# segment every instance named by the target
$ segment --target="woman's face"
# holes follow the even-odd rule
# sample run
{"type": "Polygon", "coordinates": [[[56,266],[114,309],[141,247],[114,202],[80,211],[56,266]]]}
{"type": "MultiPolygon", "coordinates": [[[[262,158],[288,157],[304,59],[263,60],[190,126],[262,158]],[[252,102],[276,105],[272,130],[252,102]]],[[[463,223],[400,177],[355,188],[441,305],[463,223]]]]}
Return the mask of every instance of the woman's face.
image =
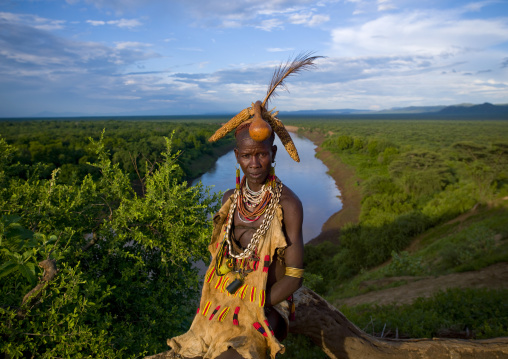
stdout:
{"type": "Polygon", "coordinates": [[[271,165],[274,161],[277,148],[268,140],[261,142],[257,142],[248,136],[237,136],[237,148],[234,149],[237,161],[246,177],[250,188],[255,191],[259,190],[265,182],[270,172],[271,165]]]}

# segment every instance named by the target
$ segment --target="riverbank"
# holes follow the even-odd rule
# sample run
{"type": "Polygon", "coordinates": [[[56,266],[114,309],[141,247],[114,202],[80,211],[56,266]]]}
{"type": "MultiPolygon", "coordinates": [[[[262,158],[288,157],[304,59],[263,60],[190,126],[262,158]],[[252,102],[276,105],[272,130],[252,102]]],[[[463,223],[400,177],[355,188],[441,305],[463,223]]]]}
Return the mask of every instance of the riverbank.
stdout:
{"type": "MultiPolygon", "coordinates": [[[[329,151],[324,150],[321,145],[325,139],[325,135],[314,132],[303,131],[301,134],[311,140],[316,146],[316,157],[320,159],[328,168],[328,173],[334,180],[341,193],[340,197],[342,204],[342,209],[334,214],[325,222],[319,235],[307,243],[315,245],[327,241],[337,244],[339,240],[340,229],[347,223],[358,223],[361,207],[361,193],[357,178],[354,169],[343,163],[329,151]]],[[[298,128],[291,128],[295,133],[298,128]]]]}

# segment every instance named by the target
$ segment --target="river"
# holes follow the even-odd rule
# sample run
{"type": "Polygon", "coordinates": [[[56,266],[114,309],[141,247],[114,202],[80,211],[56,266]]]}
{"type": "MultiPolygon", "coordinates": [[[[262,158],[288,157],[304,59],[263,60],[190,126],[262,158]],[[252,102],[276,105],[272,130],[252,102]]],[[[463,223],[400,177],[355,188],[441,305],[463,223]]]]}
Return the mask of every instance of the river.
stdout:
{"type": "MultiPolygon", "coordinates": [[[[293,162],[277,137],[275,143],[278,148],[276,159],[275,173],[283,183],[294,191],[302,202],[304,210],[303,233],[303,238],[306,243],[320,234],[323,225],[327,219],[343,207],[339,197],[340,193],[333,178],[327,174],[328,169],[315,155],[315,144],[307,138],[291,134],[300,157],[300,163],[293,162]]],[[[212,192],[223,191],[235,187],[235,167],[236,161],[233,150],[218,159],[214,167],[195,181],[201,181],[206,186],[214,186],[212,192]]]]}

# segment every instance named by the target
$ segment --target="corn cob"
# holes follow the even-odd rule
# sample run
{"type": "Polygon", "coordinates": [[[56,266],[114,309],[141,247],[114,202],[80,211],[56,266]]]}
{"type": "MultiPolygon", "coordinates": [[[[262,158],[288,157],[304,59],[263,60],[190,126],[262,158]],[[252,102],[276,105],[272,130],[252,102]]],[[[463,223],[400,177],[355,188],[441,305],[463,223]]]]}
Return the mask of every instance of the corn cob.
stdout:
{"type": "Polygon", "coordinates": [[[280,139],[286,150],[294,161],[300,162],[299,156],[293,141],[291,137],[282,122],[277,118],[269,112],[264,112],[263,117],[270,125],[280,139]]]}
{"type": "Polygon", "coordinates": [[[240,112],[225,124],[212,135],[208,140],[210,142],[214,142],[222,138],[230,132],[238,127],[242,123],[247,120],[251,117],[251,108],[246,108],[240,112]]]}

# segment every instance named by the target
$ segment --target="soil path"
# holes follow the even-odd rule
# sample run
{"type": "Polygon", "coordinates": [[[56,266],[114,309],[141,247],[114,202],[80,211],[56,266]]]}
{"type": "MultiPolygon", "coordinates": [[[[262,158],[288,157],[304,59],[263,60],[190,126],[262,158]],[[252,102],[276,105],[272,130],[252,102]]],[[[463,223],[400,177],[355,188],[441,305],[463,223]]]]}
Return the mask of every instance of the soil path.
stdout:
{"type": "MultiPolygon", "coordinates": [[[[371,292],[355,297],[337,300],[333,304],[337,306],[345,304],[350,306],[369,303],[374,303],[379,305],[390,304],[407,304],[412,302],[419,297],[429,297],[440,290],[444,290],[450,288],[478,288],[501,289],[508,289],[508,263],[504,262],[487,267],[477,271],[457,273],[436,277],[422,277],[414,279],[412,282],[402,286],[371,292]]],[[[396,281],[403,278],[393,277],[379,280],[379,284],[374,281],[369,281],[368,285],[387,285],[387,280],[396,281]]],[[[403,279],[407,280],[411,277],[404,277],[403,279]]]]}

